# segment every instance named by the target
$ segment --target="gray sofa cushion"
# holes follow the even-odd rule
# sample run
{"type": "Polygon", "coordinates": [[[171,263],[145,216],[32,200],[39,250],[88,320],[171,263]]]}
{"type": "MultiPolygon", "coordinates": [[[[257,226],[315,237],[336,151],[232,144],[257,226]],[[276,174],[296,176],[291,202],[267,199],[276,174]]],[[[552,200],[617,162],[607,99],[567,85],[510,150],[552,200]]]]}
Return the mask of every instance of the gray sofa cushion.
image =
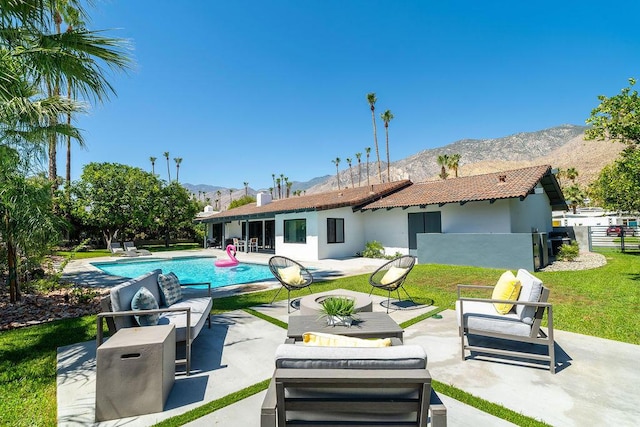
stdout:
{"type": "MultiPolygon", "coordinates": [[[[519,279],[521,283],[521,289],[518,301],[531,302],[539,302],[543,286],[543,282],[539,279],[531,274],[527,270],[521,269],[517,273],[517,279],[519,279]]],[[[516,305],[516,312],[521,321],[532,326],[535,313],[537,308],[532,306],[516,305]]]]}
{"type": "MultiPolygon", "coordinates": [[[[483,331],[501,333],[519,336],[529,336],[531,333],[531,325],[522,322],[514,309],[504,315],[497,314],[492,303],[487,303],[472,301],[464,301],[463,305],[464,311],[463,316],[466,327],[483,331]]],[[[460,325],[460,301],[456,301],[456,310],[459,327],[460,325]]]]}
{"type": "Polygon", "coordinates": [[[313,369],[426,369],[427,355],[422,346],[416,345],[408,345],[374,348],[352,347],[316,347],[293,344],[282,344],[277,347],[275,359],[276,368],[313,369]]]}
{"type": "MultiPolygon", "coordinates": [[[[110,290],[110,297],[113,311],[126,311],[131,310],[131,303],[134,296],[142,286],[147,288],[158,302],[161,301],[157,280],[157,276],[162,272],[159,268],[151,272],[137,278],[129,280],[121,284],[114,287],[110,290]]],[[[133,316],[128,316],[124,317],[116,317],[114,320],[117,329],[128,327],[133,327],[138,325],[133,316]]]]}
{"type": "MultiPolygon", "coordinates": [[[[193,298],[186,300],[182,300],[172,305],[171,308],[182,307],[191,307],[191,339],[194,339],[199,333],[207,320],[212,307],[213,300],[209,297],[202,297],[198,298],[193,298]]],[[[181,342],[186,340],[186,312],[169,312],[167,313],[161,313],[158,323],[160,325],[171,323],[175,325],[176,337],[176,342],[181,342]]]]}

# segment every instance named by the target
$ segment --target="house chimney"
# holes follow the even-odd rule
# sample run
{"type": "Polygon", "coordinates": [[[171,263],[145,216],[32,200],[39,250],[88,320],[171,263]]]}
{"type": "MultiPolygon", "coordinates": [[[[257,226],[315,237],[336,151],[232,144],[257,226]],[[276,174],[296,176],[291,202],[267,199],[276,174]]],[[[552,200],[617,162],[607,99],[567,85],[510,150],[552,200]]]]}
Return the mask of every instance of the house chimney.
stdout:
{"type": "Polygon", "coordinates": [[[499,182],[506,182],[506,175],[498,175],[498,178],[499,182]]]}
{"type": "Polygon", "coordinates": [[[272,200],[271,195],[263,192],[261,192],[257,194],[256,200],[256,204],[258,207],[269,204],[272,200]]]}

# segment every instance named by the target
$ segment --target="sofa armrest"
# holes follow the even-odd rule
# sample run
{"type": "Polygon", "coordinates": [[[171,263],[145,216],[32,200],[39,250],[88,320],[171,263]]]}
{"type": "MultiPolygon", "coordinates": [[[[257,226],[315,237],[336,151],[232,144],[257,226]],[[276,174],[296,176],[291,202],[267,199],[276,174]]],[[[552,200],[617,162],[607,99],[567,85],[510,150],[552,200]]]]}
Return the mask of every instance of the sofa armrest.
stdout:
{"type": "Polygon", "coordinates": [[[493,286],[477,285],[470,285],[458,284],[457,287],[457,296],[459,300],[461,297],[462,290],[468,289],[481,290],[487,290],[495,288],[493,286]]]}
{"type": "Polygon", "coordinates": [[[520,305],[538,307],[546,307],[548,308],[552,306],[552,304],[547,302],[535,302],[512,300],[488,299],[482,298],[460,297],[457,299],[462,302],[465,301],[469,301],[485,303],[492,303],[507,304],[520,305]]]}
{"type": "Polygon", "coordinates": [[[211,282],[196,282],[192,283],[180,283],[180,286],[189,287],[189,286],[206,285],[208,286],[208,296],[211,296],[211,282]]]}
{"type": "Polygon", "coordinates": [[[113,312],[102,312],[97,315],[97,336],[96,340],[98,348],[103,342],[103,318],[111,318],[129,316],[170,312],[178,312],[182,311],[186,312],[186,320],[187,330],[190,330],[191,320],[191,307],[166,307],[168,308],[163,308],[144,310],[133,310],[113,312]]]}
{"type": "Polygon", "coordinates": [[[364,386],[369,385],[377,387],[386,387],[384,386],[396,387],[400,384],[405,383],[409,384],[414,383],[431,383],[431,375],[427,369],[313,369],[277,368],[274,374],[275,383],[281,382],[293,385],[309,386],[325,384],[331,386],[336,386],[340,384],[361,384],[364,386]]]}
{"type": "Polygon", "coordinates": [[[431,392],[429,409],[431,413],[431,427],[446,427],[447,423],[446,420],[447,412],[446,407],[443,403],[440,398],[432,388],[431,392]]]}
{"type": "Polygon", "coordinates": [[[276,427],[276,407],[277,407],[275,382],[273,377],[268,387],[267,392],[263,401],[261,408],[261,412],[260,427],[276,427]]]}

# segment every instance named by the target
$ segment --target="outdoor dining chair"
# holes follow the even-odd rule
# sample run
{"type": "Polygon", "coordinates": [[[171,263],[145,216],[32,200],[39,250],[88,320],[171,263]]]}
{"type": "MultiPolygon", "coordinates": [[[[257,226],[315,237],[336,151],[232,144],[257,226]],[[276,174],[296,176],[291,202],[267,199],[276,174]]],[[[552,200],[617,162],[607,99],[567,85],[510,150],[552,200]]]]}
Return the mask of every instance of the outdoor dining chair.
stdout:
{"type": "Polygon", "coordinates": [[[405,255],[394,259],[380,266],[369,278],[369,282],[372,287],[370,294],[377,288],[388,291],[387,308],[388,314],[390,303],[390,296],[392,291],[398,292],[398,300],[400,300],[400,294],[399,290],[401,287],[411,302],[414,303],[412,298],[403,286],[404,283],[409,273],[415,264],[415,256],[405,255]]]}
{"type": "Polygon", "coordinates": [[[311,293],[310,285],[312,284],[313,278],[310,272],[303,266],[297,262],[289,258],[281,256],[274,256],[269,259],[268,265],[275,278],[279,281],[282,286],[278,291],[271,302],[272,305],[278,295],[283,288],[287,290],[288,300],[288,312],[290,313],[291,302],[290,299],[290,291],[297,290],[307,287],[311,293]]]}

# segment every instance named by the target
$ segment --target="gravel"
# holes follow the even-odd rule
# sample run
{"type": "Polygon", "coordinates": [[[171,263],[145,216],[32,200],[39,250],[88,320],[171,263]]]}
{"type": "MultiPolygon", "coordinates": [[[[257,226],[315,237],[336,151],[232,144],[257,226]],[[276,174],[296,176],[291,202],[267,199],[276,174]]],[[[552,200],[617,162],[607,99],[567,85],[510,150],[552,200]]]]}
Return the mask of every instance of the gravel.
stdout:
{"type": "Polygon", "coordinates": [[[594,269],[606,265],[606,259],[604,255],[591,252],[581,252],[574,261],[565,261],[555,260],[549,265],[539,270],[544,272],[563,271],[572,271],[594,269]]]}

